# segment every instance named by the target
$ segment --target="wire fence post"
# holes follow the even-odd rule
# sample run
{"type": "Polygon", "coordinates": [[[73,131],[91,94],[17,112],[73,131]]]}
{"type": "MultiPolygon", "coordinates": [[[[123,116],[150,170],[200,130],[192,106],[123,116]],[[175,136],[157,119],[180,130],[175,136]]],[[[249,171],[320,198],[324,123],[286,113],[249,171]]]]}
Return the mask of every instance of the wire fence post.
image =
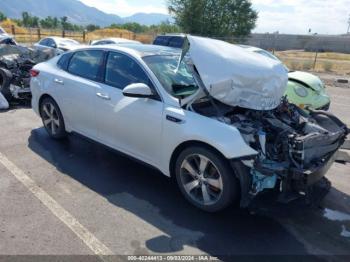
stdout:
{"type": "Polygon", "coordinates": [[[14,37],[16,34],[15,25],[11,25],[11,32],[14,37]]]}
{"type": "Polygon", "coordinates": [[[30,39],[30,44],[33,44],[32,31],[33,30],[29,29],[30,39]]]}
{"type": "Polygon", "coordinates": [[[316,68],[316,66],[318,55],[318,51],[316,51],[315,56],[313,67],[314,72],[316,68]]]}
{"type": "Polygon", "coordinates": [[[86,43],[86,30],[84,30],[83,33],[83,43],[86,43]]]}
{"type": "Polygon", "coordinates": [[[40,28],[37,28],[37,33],[38,41],[40,41],[41,37],[41,32],[40,28]]]}

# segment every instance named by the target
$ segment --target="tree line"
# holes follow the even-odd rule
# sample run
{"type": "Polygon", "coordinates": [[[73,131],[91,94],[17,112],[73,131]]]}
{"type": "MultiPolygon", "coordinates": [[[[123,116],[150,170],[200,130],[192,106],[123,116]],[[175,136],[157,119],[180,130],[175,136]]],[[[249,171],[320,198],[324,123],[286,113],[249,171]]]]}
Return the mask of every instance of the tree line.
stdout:
{"type": "Polygon", "coordinates": [[[174,16],[176,24],[185,32],[197,35],[221,37],[224,36],[247,36],[255,28],[258,14],[252,7],[251,1],[247,0],[168,0],[168,5],[169,13],[174,16]]]}
{"type": "MultiPolygon", "coordinates": [[[[157,25],[147,26],[136,23],[113,24],[105,28],[115,28],[128,30],[137,33],[176,33],[180,32],[206,36],[223,37],[233,36],[244,37],[250,34],[256,25],[258,14],[252,7],[251,1],[247,0],[167,0],[168,9],[170,14],[174,17],[176,23],[171,23],[167,21],[157,25]]],[[[46,29],[60,29],[74,31],[83,31],[81,30],[93,31],[101,28],[100,26],[92,24],[84,26],[74,24],[68,21],[68,17],[64,16],[59,18],[49,16],[45,18],[41,18],[31,15],[27,12],[23,12],[21,19],[13,19],[19,26],[30,27],[38,27],[46,29]]],[[[5,20],[6,16],[0,12],[0,21],[5,20]]]]}
{"type": "MultiPolygon", "coordinates": [[[[23,12],[21,19],[10,19],[20,26],[31,28],[56,29],[61,29],[69,31],[81,31],[86,30],[89,32],[91,32],[102,28],[97,25],[91,24],[84,26],[74,24],[69,22],[68,17],[64,16],[59,18],[50,16],[41,19],[40,17],[30,15],[28,12],[23,12]]],[[[182,31],[177,25],[171,24],[168,20],[157,25],[148,26],[133,22],[126,23],[122,24],[113,24],[103,28],[122,29],[131,31],[135,33],[145,33],[152,32],[163,33],[168,32],[173,33],[182,31]]],[[[0,12],[0,22],[7,19],[7,18],[4,14],[0,12]]]]}

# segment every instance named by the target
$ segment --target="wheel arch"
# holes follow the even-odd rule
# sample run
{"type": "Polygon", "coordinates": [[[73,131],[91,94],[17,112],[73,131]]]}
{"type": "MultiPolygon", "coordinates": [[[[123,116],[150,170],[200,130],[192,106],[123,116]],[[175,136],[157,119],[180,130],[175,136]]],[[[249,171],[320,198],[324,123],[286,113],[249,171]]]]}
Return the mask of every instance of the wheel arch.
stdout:
{"type": "Polygon", "coordinates": [[[206,148],[213,151],[228,161],[228,159],[224,156],[225,155],[213,146],[209,144],[202,141],[194,140],[188,140],[190,141],[186,141],[178,145],[173,152],[170,159],[169,166],[169,172],[170,176],[172,179],[175,178],[175,169],[176,161],[181,152],[187,148],[195,146],[198,146],[206,148]]]}
{"type": "Polygon", "coordinates": [[[41,109],[40,111],[42,103],[44,100],[44,99],[49,98],[55,101],[57,105],[57,102],[56,101],[51,95],[44,93],[46,94],[42,94],[39,99],[38,104],[39,113],[41,116],[41,109]]]}

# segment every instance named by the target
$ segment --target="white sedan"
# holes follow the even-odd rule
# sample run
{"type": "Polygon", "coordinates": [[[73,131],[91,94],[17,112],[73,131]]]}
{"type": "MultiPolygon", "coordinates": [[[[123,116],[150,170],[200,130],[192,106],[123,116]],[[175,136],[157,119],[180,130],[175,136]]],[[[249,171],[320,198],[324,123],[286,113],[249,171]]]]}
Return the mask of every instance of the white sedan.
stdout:
{"type": "Polygon", "coordinates": [[[277,188],[281,190],[281,199],[288,200],[290,193],[308,192],[308,188],[322,179],[333,161],[333,156],[343,142],[348,130],[341,122],[329,114],[320,116],[323,122],[318,122],[319,113],[315,112],[313,116],[304,116],[302,111],[282,99],[288,77],[281,63],[217,40],[188,36],[188,43],[183,50],[159,46],[133,44],[120,46],[93,46],[66,53],[47,62],[35,66],[31,73],[32,107],[40,117],[49,135],[55,139],[62,139],[69,133],[78,133],[157,168],[167,176],[176,178],[179,188],[188,201],[199,208],[209,212],[220,211],[238,200],[244,208],[262,191],[277,188]]]}
{"type": "Polygon", "coordinates": [[[95,46],[98,45],[110,45],[114,44],[118,45],[129,44],[143,44],[140,42],[135,40],[131,40],[123,38],[107,38],[105,39],[95,40],[91,42],[91,45],[95,46]]]}
{"type": "Polygon", "coordinates": [[[80,43],[72,39],[67,38],[55,37],[49,37],[41,39],[38,43],[33,44],[35,48],[41,50],[51,49],[55,50],[57,54],[61,54],[61,53],[79,48],[81,45],[80,43]]]}

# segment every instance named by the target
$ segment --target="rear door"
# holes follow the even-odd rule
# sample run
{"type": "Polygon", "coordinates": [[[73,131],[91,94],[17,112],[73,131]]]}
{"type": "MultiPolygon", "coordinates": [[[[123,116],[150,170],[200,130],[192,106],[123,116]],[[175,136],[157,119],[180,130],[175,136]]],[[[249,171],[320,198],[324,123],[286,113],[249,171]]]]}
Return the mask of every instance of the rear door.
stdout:
{"type": "Polygon", "coordinates": [[[55,85],[63,90],[61,102],[63,103],[64,112],[64,116],[68,121],[71,128],[75,131],[93,139],[96,139],[97,134],[95,112],[96,92],[100,87],[102,67],[104,51],[100,50],[85,50],[75,52],[70,59],[70,60],[65,71],[58,75],[53,80],[55,85]]]}

